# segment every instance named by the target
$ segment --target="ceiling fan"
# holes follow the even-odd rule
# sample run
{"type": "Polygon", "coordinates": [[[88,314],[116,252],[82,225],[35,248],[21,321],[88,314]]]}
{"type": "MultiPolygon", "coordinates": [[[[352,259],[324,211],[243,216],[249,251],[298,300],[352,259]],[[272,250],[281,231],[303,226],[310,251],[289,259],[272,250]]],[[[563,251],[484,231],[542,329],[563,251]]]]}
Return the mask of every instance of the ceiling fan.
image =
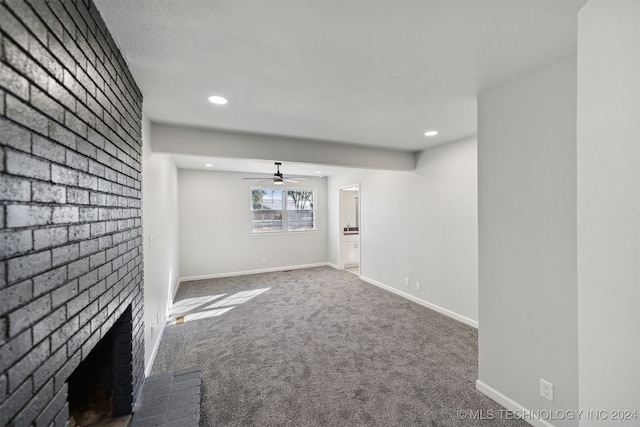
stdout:
{"type": "Polygon", "coordinates": [[[298,176],[290,177],[286,177],[281,173],[279,168],[283,164],[280,162],[275,162],[276,168],[277,166],[277,171],[273,174],[273,178],[268,178],[266,179],[262,177],[260,178],[256,178],[246,177],[242,179],[249,180],[259,180],[260,183],[271,182],[275,185],[282,185],[286,182],[294,183],[298,183],[298,180],[309,179],[308,177],[296,177],[298,176]]]}

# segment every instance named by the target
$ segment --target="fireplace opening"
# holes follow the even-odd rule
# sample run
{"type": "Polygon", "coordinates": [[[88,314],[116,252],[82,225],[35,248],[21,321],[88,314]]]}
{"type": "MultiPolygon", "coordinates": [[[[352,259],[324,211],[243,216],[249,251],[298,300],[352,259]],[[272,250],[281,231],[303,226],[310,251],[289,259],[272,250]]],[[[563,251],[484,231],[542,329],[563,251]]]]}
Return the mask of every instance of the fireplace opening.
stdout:
{"type": "Polygon", "coordinates": [[[107,418],[111,418],[112,412],[113,366],[113,340],[111,330],[94,348],[87,357],[70,376],[68,382],[69,393],[68,397],[70,417],[70,425],[86,426],[107,418]]]}
{"type": "Polygon", "coordinates": [[[131,310],[129,306],[123,314],[106,334],[95,346],[70,376],[67,381],[68,387],[69,423],[70,427],[80,427],[96,425],[109,425],[109,420],[131,413],[133,404],[132,382],[132,335],[131,310]]]}

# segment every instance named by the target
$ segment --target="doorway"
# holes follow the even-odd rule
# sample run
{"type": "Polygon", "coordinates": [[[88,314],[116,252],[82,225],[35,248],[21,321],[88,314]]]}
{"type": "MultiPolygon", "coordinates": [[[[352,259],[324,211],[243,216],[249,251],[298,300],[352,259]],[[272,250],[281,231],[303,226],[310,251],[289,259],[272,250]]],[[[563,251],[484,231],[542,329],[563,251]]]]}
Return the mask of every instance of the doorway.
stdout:
{"type": "Polygon", "coordinates": [[[360,275],[360,206],[360,184],[356,184],[348,186],[341,187],[339,193],[339,205],[340,219],[339,223],[340,247],[340,267],[356,275],[360,275]]]}

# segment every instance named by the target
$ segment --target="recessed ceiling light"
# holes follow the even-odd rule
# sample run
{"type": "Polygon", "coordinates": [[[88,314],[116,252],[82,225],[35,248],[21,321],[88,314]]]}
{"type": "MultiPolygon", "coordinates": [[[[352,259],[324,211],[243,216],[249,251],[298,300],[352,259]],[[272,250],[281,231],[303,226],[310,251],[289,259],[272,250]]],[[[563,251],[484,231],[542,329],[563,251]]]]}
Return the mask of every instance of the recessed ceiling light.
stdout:
{"type": "Polygon", "coordinates": [[[206,167],[213,167],[213,164],[208,164],[210,163],[203,165],[206,167]]]}
{"type": "Polygon", "coordinates": [[[438,131],[434,130],[432,130],[425,132],[425,136],[429,137],[433,136],[438,135],[438,131]]]}
{"type": "Polygon", "coordinates": [[[211,103],[219,105],[222,105],[227,104],[228,100],[225,98],[221,96],[213,95],[215,96],[210,96],[208,99],[211,103]]]}

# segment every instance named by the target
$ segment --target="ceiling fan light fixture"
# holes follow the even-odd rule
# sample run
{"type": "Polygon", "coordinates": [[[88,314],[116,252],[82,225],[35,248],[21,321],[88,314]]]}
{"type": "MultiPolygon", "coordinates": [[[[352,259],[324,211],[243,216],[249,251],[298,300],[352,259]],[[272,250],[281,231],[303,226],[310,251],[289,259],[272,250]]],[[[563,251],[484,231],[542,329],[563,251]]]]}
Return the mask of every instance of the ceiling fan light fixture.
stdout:
{"type": "Polygon", "coordinates": [[[308,177],[286,176],[280,172],[280,166],[283,164],[280,162],[275,162],[276,170],[277,171],[273,174],[273,178],[265,178],[267,179],[260,178],[246,177],[242,179],[249,180],[258,180],[262,183],[274,183],[272,184],[280,186],[285,184],[285,182],[298,183],[298,180],[312,179],[308,177]]]}

